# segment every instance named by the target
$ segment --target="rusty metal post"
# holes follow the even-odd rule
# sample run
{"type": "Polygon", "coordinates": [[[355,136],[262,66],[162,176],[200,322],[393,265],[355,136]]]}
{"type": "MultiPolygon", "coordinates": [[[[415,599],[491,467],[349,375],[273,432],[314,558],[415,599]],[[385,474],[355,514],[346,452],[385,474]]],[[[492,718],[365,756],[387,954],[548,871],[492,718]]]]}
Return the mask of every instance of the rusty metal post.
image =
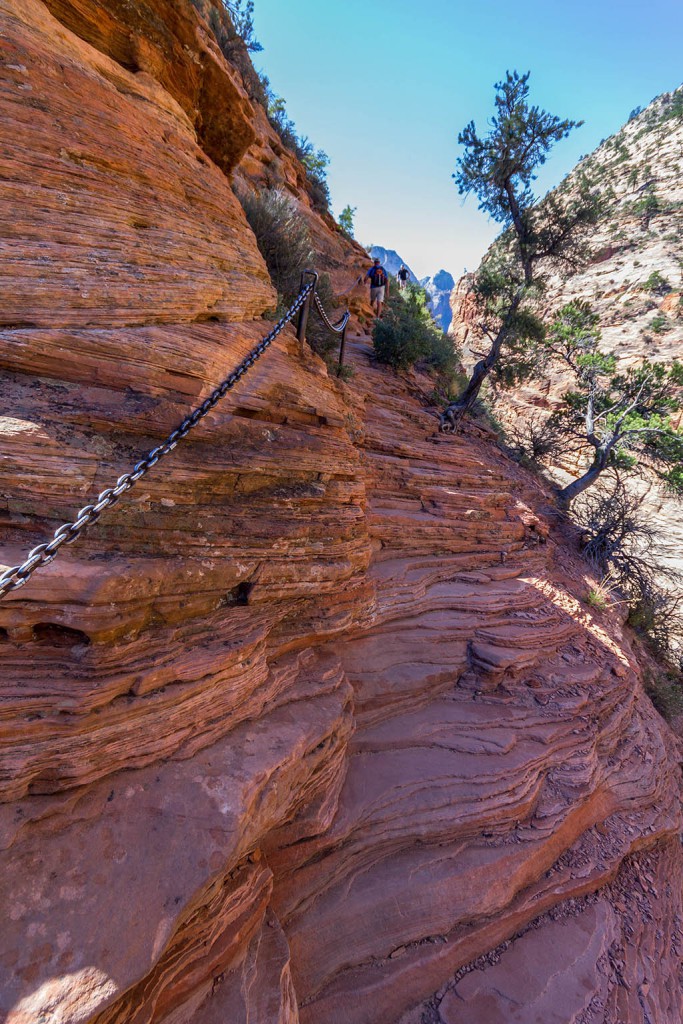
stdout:
{"type": "Polygon", "coordinates": [[[307,276],[313,278],[313,287],[307,296],[305,301],[301,308],[299,315],[296,334],[300,344],[300,354],[303,355],[303,345],[306,338],[306,332],[311,303],[317,287],[318,277],[318,273],[308,270],[302,272],[301,281],[301,290],[305,285],[307,276]]]}

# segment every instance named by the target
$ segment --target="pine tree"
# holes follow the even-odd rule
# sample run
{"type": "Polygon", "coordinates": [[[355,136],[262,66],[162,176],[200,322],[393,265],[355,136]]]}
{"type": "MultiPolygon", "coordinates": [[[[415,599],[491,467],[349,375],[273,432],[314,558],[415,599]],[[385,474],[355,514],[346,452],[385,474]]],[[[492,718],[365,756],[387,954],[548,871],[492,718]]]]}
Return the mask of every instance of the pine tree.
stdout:
{"type": "Polygon", "coordinates": [[[599,213],[598,198],[583,180],[574,196],[550,194],[541,202],[537,202],[532,189],[536,171],[545,161],[550,148],[582,123],[561,119],[529,103],[528,73],[507,72],[505,81],[496,84],[495,112],[488,135],[480,137],[472,121],[457,138],[464,151],[453,176],[461,195],[476,194],[480,209],[507,228],[475,276],[473,290],[480,316],[480,328],[491,343],[487,355],[476,364],[469,381],[458,400],[450,404],[441,416],[441,429],[454,430],[462,417],[472,408],[486,379],[494,372],[499,382],[509,387],[532,371],[534,346],[543,338],[543,326],[533,312],[530,300],[537,299],[542,287],[542,273],[559,264],[579,265],[586,254],[582,242],[586,226],[595,223],[599,213]]]}
{"type": "Polygon", "coordinates": [[[342,210],[338,220],[339,225],[344,233],[353,239],[354,235],[354,218],[357,208],[348,205],[342,210]]]}
{"type": "Polygon", "coordinates": [[[643,462],[657,472],[671,490],[683,496],[683,429],[672,419],[683,407],[683,364],[675,362],[670,366],[645,360],[620,371],[614,356],[601,351],[597,317],[586,302],[577,301],[564,305],[548,333],[545,344],[551,359],[558,361],[573,374],[574,386],[564,394],[561,408],[551,417],[553,429],[562,428],[569,443],[590,454],[591,462],[582,475],[559,492],[560,503],[566,508],[580,494],[592,486],[607,468],[630,472],[643,462]]]}

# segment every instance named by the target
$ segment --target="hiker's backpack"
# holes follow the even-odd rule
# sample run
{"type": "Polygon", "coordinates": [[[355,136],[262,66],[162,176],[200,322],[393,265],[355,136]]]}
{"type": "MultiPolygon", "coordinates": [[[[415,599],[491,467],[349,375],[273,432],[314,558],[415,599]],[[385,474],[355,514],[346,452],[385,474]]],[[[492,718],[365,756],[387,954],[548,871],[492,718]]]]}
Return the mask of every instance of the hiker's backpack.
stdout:
{"type": "Polygon", "coordinates": [[[373,288],[382,287],[386,285],[386,273],[382,267],[373,267],[371,270],[371,284],[373,288]]]}

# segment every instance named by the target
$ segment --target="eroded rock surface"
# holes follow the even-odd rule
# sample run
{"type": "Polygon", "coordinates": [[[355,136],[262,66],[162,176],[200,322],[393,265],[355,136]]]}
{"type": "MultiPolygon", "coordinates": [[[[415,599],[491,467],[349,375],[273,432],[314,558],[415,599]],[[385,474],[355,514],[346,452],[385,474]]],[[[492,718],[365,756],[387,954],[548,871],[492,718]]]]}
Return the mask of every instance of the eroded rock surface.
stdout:
{"type": "MultiPolygon", "coordinates": [[[[577,1024],[680,1020],[681,870],[678,747],[643,693],[636,658],[616,613],[586,612],[584,568],[552,521],[546,495],[473,426],[456,438],[439,436],[420,381],[398,377],[370,365],[367,337],[349,343],[354,380],[339,385],[289,328],[223,403],[116,508],[0,606],[1,1014],[8,1024],[344,1024],[492,1019],[502,1012],[571,1012],[577,1024]],[[523,997],[514,979],[528,950],[540,950],[523,997]],[[563,948],[563,971],[546,951],[563,948]]],[[[3,148],[2,372],[3,563],[12,564],[136,461],[222,380],[269,326],[259,317],[275,300],[263,263],[226,176],[228,165],[257,183],[268,146],[236,74],[211,40],[206,19],[188,3],[128,5],[5,0],[0,120],[13,145],[3,148]],[[202,80],[226,106],[210,143],[203,131],[202,80]],[[200,57],[201,71],[184,64],[187,46],[200,57]]],[[[353,285],[357,253],[323,220],[315,228],[338,287],[353,285]]]]}

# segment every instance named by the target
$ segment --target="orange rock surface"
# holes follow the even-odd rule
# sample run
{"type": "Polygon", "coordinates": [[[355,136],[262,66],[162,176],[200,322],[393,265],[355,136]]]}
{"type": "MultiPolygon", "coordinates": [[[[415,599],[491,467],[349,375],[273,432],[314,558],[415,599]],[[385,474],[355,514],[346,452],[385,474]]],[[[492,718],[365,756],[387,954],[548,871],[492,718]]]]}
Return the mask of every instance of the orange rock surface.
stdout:
{"type": "MultiPolygon", "coordinates": [[[[550,515],[548,497],[473,426],[457,438],[439,436],[420,379],[397,377],[370,364],[368,338],[358,333],[349,343],[354,379],[341,385],[289,328],[223,402],[111,512],[0,605],[0,905],[0,1015],[9,1024],[336,1024],[527,1020],[531,1011],[574,1022],[680,1022],[681,816],[677,742],[643,693],[637,659],[617,615],[585,608],[585,569],[550,515]],[[520,961],[530,973],[520,992],[520,961]]],[[[12,565],[160,440],[231,371],[269,326],[260,316],[275,303],[268,275],[227,176],[258,184],[272,140],[200,13],[183,0],[141,3],[4,0],[0,123],[11,144],[1,149],[4,300],[0,333],[3,564],[12,565]]],[[[295,168],[285,180],[315,229],[321,259],[340,291],[353,285],[360,252],[310,210],[295,168]]]]}

